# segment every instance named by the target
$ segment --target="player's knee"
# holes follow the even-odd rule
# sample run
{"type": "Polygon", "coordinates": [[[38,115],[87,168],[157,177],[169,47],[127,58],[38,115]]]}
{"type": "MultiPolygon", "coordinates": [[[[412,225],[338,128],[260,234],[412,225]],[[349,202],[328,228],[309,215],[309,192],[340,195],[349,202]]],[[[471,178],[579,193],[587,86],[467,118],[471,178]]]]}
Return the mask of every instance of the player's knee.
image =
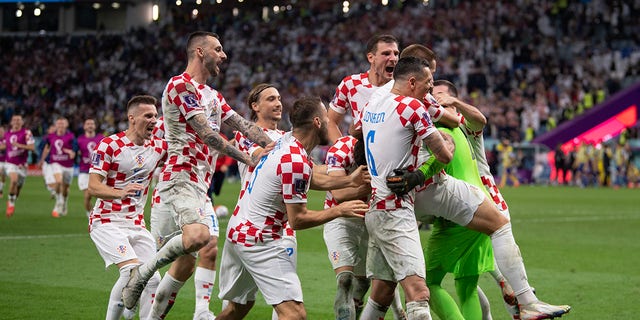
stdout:
{"type": "Polygon", "coordinates": [[[199,250],[199,254],[200,258],[209,261],[215,262],[217,256],[218,250],[217,243],[217,239],[216,237],[212,237],[212,238],[204,247],[199,250]]]}
{"type": "Polygon", "coordinates": [[[352,288],[354,280],[354,276],[353,272],[349,271],[341,271],[336,277],[338,289],[339,290],[345,292],[350,292],[352,288]]]}
{"type": "MultiPolygon", "coordinates": [[[[202,248],[209,243],[211,237],[209,232],[207,228],[202,224],[203,228],[193,228],[189,230],[190,232],[183,232],[183,240],[185,251],[190,252],[197,251],[202,248]]],[[[186,229],[182,230],[186,231],[186,229]]]]}

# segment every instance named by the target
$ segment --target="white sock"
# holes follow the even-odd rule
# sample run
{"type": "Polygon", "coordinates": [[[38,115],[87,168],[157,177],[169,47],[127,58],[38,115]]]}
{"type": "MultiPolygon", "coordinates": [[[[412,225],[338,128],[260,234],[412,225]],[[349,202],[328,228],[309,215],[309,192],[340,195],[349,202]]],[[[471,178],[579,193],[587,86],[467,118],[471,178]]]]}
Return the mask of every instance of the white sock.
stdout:
{"type": "Polygon", "coordinates": [[[123,313],[124,305],[121,298],[122,294],[122,290],[127,283],[129,279],[130,275],[130,271],[136,264],[128,264],[119,269],[119,277],[112,288],[109,299],[106,315],[106,320],[119,320],[123,313]]]}
{"type": "Polygon", "coordinates": [[[361,314],[360,319],[365,320],[369,320],[373,319],[377,320],[380,319],[384,319],[386,312],[388,308],[380,305],[374,301],[369,297],[365,306],[361,314]]]}
{"type": "Polygon", "coordinates": [[[151,313],[152,307],[157,289],[161,280],[160,273],[156,271],[152,277],[150,278],[141,295],[139,302],[139,311],[140,319],[148,319],[151,313]]]}
{"type": "Polygon", "coordinates": [[[428,301],[414,301],[406,303],[407,313],[407,320],[431,320],[430,310],[428,301]]]}
{"type": "Polygon", "coordinates": [[[9,202],[11,205],[15,205],[15,202],[17,198],[17,196],[13,194],[10,194],[9,197],[9,202]]]}
{"type": "Polygon", "coordinates": [[[396,288],[394,292],[394,298],[390,307],[393,314],[395,320],[404,319],[406,319],[407,316],[403,308],[402,300],[401,299],[399,290],[399,286],[396,286],[396,288]]]}
{"type": "Polygon", "coordinates": [[[166,273],[160,282],[156,290],[151,313],[150,319],[164,319],[174,303],[178,293],[184,284],[184,282],[179,281],[174,278],[168,273],[166,273]]]}
{"type": "Polygon", "coordinates": [[[148,279],[152,276],[154,272],[165,266],[169,264],[179,257],[186,253],[182,242],[182,235],[177,235],[169,240],[156,254],[152,259],[141,265],[140,264],[139,272],[142,279],[148,279]]]}
{"type": "Polygon", "coordinates": [[[492,320],[492,317],[490,307],[490,303],[487,297],[483,291],[481,290],[480,286],[477,286],[477,289],[480,305],[482,312],[482,320],[492,320]]]}
{"type": "Polygon", "coordinates": [[[216,270],[212,270],[201,267],[197,267],[194,274],[195,296],[196,297],[195,312],[197,314],[204,311],[209,311],[209,305],[213,288],[215,282],[216,270]]]}
{"type": "Polygon", "coordinates": [[[334,300],[334,312],[336,319],[355,319],[356,315],[355,305],[353,299],[353,284],[355,280],[354,273],[351,271],[342,271],[336,275],[337,287],[336,296],[334,300]]]}
{"type": "Polygon", "coordinates": [[[499,269],[512,287],[517,297],[520,304],[528,304],[537,301],[537,297],[533,293],[529,285],[526,273],[521,254],[512,233],[511,224],[507,223],[491,235],[491,239],[494,251],[495,259],[499,269]]]}

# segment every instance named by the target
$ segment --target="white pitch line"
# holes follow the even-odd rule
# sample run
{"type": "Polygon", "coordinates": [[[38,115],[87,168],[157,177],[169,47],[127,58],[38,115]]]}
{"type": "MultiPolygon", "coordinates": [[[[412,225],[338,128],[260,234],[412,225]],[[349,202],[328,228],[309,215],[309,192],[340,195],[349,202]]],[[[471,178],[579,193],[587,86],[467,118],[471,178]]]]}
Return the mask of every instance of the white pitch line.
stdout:
{"type": "Polygon", "coordinates": [[[62,234],[40,235],[28,235],[6,236],[0,236],[0,241],[7,240],[23,240],[40,239],[61,238],[79,237],[84,236],[88,236],[88,234],[86,233],[83,233],[79,234],[62,234]]]}

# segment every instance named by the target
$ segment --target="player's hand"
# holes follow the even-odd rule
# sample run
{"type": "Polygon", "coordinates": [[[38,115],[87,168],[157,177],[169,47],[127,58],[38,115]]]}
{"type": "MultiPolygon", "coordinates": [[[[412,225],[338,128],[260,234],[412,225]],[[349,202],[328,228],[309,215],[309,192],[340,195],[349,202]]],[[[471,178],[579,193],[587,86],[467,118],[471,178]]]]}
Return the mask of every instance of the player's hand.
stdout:
{"type": "Polygon", "coordinates": [[[122,189],[120,190],[122,194],[121,193],[121,198],[130,197],[134,197],[139,196],[144,189],[144,185],[137,183],[131,183],[127,185],[122,189]]]}
{"type": "Polygon", "coordinates": [[[271,142],[263,148],[262,148],[260,152],[251,156],[251,163],[247,163],[250,167],[254,167],[257,166],[260,161],[261,158],[265,156],[274,149],[275,143],[276,142],[271,142]]]}
{"type": "Polygon", "coordinates": [[[445,93],[441,93],[434,95],[434,97],[440,106],[449,106],[453,107],[457,101],[458,100],[454,97],[445,93]]]}
{"type": "Polygon", "coordinates": [[[425,180],[424,174],[419,170],[414,171],[410,172],[406,169],[394,169],[392,174],[386,177],[386,183],[388,188],[398,196],[402,196],[406,194],[410,191],[417,186],[422,184],[425,180]]]}
{"type": "Polygon", "coordinates": [[[358,187],[364,184],[370,184],[371,182],[371,177],[366,166],[362,165],[361,165],[353,172],[348,176],[351,178],[351,187],[358,187]]]}
{"type": "Polygon", "coordinates": [[[338,208],[340,213],[339,214],[340,217],[355,218],[363,218],[364,214],[369,210],[369,205],[361,200],[349,200],[351,201],[346,201],[339,204],[336,208],[338,208]]]}

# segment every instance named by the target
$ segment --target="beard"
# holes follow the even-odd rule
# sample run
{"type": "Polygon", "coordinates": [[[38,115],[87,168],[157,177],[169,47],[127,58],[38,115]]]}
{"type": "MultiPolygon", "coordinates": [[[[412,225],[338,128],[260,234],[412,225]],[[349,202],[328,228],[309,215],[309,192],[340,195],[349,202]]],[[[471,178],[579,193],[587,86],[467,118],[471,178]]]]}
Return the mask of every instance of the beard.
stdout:
{"type": "Polygon", "coordinates": [[[319,138],[319,145],[328,145],[330,144],[328,130],[328,126],[326,125],[324,125],[320,127],[319,138]]]}
{"type": "Polygon", "coordinates": [[[212,77],[216,77],[218,74],[219,73],[217,67],[218,69],[216,62],[212,59],[207,56],[205,56],[204,59],[204,65],[205,67],[212,77]]]}

